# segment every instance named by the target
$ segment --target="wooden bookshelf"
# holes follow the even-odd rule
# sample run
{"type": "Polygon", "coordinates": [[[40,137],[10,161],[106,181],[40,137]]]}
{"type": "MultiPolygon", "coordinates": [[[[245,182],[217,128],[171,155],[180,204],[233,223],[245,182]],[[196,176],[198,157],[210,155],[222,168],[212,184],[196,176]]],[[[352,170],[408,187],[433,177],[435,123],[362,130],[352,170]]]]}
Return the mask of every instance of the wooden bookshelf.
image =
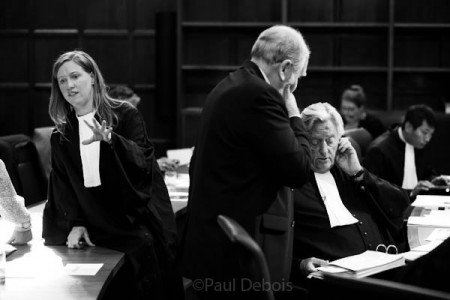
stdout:
{"type": "Polygon", "coordinates": [[[307,77],[301,79],[296,95],[300,108],[318,101],[326,101],[338,107],[342,91],[351,84],[363,85],[368,98],[368,108],[386,110],[402,110],[415,103],[425,102],[437,110],[443,109],[443,102],[450,102],[450,91],[445,88],[450,79],[450,43],[447,37],[450,32],[450,0],[433,0],[431,4],[425,1],[415,0],[246,0],[240,1],[178,0],[177,82],[178,146],[193,146],[203,104],[208,92],[226,75],[240,66],[249,56],[252,45],[261,31],[275,24],[286,24],[301,30],[312,51],[307,77]]]}

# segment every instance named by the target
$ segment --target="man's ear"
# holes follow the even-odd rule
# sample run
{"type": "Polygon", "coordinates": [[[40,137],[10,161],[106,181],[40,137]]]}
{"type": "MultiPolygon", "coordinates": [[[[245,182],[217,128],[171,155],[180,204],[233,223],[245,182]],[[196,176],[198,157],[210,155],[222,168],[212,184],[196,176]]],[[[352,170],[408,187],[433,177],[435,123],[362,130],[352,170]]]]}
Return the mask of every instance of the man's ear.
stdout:
{"type": "Polygon", "coordinates": [[[414,131],[413,125],[410,122],[406,121],[404,127],[405,132],[410,133],[414,131]]]}
{"type": "Polygon", "coordinates": [[[286,59],[280,63],[279,70],[278,68],[280,78],[282,82],[283,82],[290,78],[292,74],[292,69],[293,65],[291,60],[290,59],[286,59]]]}

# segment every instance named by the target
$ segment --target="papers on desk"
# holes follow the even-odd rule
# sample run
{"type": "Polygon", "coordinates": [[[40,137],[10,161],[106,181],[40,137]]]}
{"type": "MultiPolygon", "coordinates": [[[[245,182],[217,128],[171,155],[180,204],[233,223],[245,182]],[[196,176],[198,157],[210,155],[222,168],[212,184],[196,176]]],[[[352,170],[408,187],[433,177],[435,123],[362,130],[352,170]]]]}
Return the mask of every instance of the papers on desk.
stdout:
{"type": "Polygon", "coordinates": [[[412,216],[408,218],[408,226],[413,225],[421,226],[426,227],[433,227],[450,228],[450,210],[446,210],[444,211],[432,211],[428,214],[421,216],[412,216]]]}
{"type": "Polygon", "coordinates": [[[416,199],[411,205],[416,207],[420,207],[432,209],[439,209],[443,210],[450,209],[450,196],[425,195],[417,195],[416,199]]]}
{"type": "Polygon", "coordinates": [[[360,254],[347,257],[330,262],[329,265],[318,268],[319,272],[314,272],[309,276],[323,278],[323,273],[333,273],[348,274],[356,278],[366,277],[374,274],[404,265],[406,260],[402,254],[388,254],[370,250],[368,250],[360,254]]]}
{"type": "Polygon", "coordinates": [[[416,199],[412,204],[415,208],[420,210],[420,215],[411,215],[408,219],[408,225],[413,225],[429,227],[437,227],[450,228],[450,196],[418,195],[416,199]]]}
{"type": "Polygon", "coordinates": [[[184,148],[180,149],[177,149],[167,150],[167,157],[170,159],[175,159],[179,161],[179,165],[185,165],[189,164],[193,153],[193,148],[184,148]]]}
{"type": "Polygon", "coordinates": [[[100,270],[103,265],[103,263],[84,263],[82,264],[67,264],[64,268],[66,274],[71,275],[94,276],[95,276],[99,270],[100,270]]]}
{"type": "Polygon", "coordinates": [[[403,253],[404,257],[405,257],[406,261],[413,261],[422,256],[426,254],[441,244],[442,241],[433,241],[428,243],[414,248],[407,252],[403,253]]]}
{"type": "Polygon", "coordinates": [[[181,200],[185,199],[187,201],[189,186],[189,175],[187,174],[171,173],[166,173],[165,177],[165,181],[171,200],[181,200]]]}
{"type": "Polygon", "coordinates": [[[426,240],[431,242],[438,241],[442,242],[443,241],[450,237],[450,229],[444,228],[437,228],[432,231],[432,232],[426,239],[426,240]]]}
{"type": "Polygon", "coordinates": [[[405,257],[406,261],[412,261],[426,254],[431,251],[438,246],[445,240],[450,237],[450,229],[444,228],[437,228],[432,231],[430,235],[425,239],[428,243],[419,246],[414,248],[407,252],[403,253],[405,257]]]}

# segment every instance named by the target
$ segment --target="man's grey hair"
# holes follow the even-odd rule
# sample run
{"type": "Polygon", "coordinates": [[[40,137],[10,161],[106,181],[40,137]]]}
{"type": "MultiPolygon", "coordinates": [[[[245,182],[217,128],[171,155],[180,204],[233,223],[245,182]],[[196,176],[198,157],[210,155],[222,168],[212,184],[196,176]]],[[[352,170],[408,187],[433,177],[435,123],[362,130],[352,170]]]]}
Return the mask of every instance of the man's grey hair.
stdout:
{"type": "Polygon", "coordinates": [[[291,60],[296,68],[300,67],[309,59],[310,51],[301,33],[297,30],[291,27],[284,25],[275,25],[265,30],[261,33],[252,47],[251,56],[252,58],[261,59],[270,65],[281,62],[287,59],[291,60]]]}
{"type": "Polygon", "coordinates": [[[303,110],[301,116],[301,117],[309,134],[317,123],[323,123],[329,120],[334,124],[339,138],[344,134],[344,126],[342,118],[338,111],[331,104],[327,103],[318,102],[310,105],[303,110]]]}

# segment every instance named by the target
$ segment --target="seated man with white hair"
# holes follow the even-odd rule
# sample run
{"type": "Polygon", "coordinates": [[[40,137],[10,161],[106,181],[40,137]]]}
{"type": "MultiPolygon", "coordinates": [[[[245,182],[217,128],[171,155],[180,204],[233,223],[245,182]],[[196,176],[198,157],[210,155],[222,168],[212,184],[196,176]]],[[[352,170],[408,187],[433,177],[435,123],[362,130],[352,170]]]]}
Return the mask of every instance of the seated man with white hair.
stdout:
{"type": "MultiPolygon", "coordinates": [[[[409,199],[406,191],[374,175],[362,167],[352,146],[347,138],[342,137],[344,130],[342,118],[334,107],[327,103],[315,103],[304,109],[301,116],[311,140],[311,171],[308,183],[294,192],[294,214],[295,224],[294,235],[293,266],[292,273],[295,279],[302,280],[307,275],[317,270],[318,266],[325,265],[332,260],[361,253],[367,250],[377,250],[378,245],[391,246],[401,252],[408,250],[404,229],[404,222],[406,211],[409,206],[409,199]]],[[[432,280],[424,275],[433,269],[444,278],[449,277],[441,275],[449,272],[449,260],[443,256],[450,246],[450,240],[444,243],[434,251],[404,268],[396,274],[391,279],[437,289],[449,290],[443,279],[432,280]]]]}

